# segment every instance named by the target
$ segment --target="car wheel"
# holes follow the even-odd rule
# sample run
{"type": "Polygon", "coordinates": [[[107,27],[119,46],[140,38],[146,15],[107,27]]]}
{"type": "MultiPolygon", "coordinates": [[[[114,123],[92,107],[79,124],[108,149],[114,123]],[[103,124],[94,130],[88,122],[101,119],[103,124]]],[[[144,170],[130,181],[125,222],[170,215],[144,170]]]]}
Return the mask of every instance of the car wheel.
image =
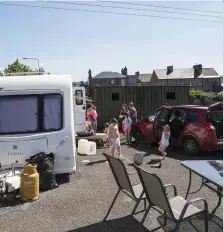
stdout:
{"type": "Polygon", "coordinates": [[[143,144],[142,143],[144,139],[144,138],[142,133],[139,129],[135,131],[135,137],[134,137],[136,142],[136,146],[137,145],[143,144]]]}
{"type": "Polygon", "coordinates": [[[184,139],[184,152],[188,155],[198,155],[200,150],[199,146],[196,140],[192,137],[188,137],[184,139]]]}

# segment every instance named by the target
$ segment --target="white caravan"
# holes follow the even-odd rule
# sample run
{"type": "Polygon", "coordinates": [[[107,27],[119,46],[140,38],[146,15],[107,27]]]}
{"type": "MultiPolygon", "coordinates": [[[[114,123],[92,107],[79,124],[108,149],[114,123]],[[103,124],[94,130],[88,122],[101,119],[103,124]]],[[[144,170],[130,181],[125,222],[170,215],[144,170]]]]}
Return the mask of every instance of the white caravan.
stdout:
{"type": "Polygon", "coordinates": [[[76,172],[76,149],[74,123],[74,113],[73,104],[73,88],[71,75],[52,75],[42,74],[36,75],[23,73],[23,75],[13,75],[0,77],[0,162],[2,166],[9,165],[16,161],[20,164],[24,164],[25,159],[40,152],[52,152],[55,156],[55,174],[76,172]]]}
{"type": "Polygon", "coordinates": [[[78,132],[85,131],[86,127],[86,100],[85,89],[86,88],[82,87],[73,86],[73,101],[74,109],[73,107],[74,113],[74,122],[75,132],[78,132]]]}

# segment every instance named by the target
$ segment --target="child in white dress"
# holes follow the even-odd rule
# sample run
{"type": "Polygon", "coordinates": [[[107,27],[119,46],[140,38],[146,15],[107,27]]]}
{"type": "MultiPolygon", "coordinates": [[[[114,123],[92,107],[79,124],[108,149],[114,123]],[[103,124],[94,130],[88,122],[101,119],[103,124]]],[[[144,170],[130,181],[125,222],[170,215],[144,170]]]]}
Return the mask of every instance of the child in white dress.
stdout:
{"type": "Polygon", "coordinates": [[[159,142],[160,146],[159,144],[159,148],[158,150],[162,153],[163,157],[160,159],[164,160],[166,156],[167,155],[166,150],[169,145],[170,131],[170,127],[171,126],[167,125],[163,127],[165,128],[164,129],[162,135],[161,141],[159,142]]]}

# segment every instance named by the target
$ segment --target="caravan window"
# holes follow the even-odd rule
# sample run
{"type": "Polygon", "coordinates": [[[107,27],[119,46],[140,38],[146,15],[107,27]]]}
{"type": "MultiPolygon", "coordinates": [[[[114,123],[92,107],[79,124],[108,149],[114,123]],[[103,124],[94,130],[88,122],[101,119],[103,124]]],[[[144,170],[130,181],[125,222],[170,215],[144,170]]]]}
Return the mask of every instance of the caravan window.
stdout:
{"type": "Polygon", "coordinates": [[[36,96],[8,96],[6,97],[1,97],[0,100],[0,133],[2,134],[6,134],[28,132],[34,132],[38,131],[38,97],[36,96]]]}
{"type": "Polygon", "coordinates": [[[40,95],[20,95],[4,96],[0,97],[0,134],[6,134],[39,133],[47,131],[53,131],[60,130],[63,126],[63,119],[62,96],[59,94],[44,94],[40,95]]]}
{"type": "Polygon", "coordinates": [[[62,106],[61,101],[62,103],[62,99],[61,95],[57,94],[51,94],[53,95],[48,95],[44,96],[44,131],[54,130],[58,130],[62,128],[62,106]]]}
{"type": "Polygon", "coordinates": [[[81,90],[76,90],[75,93],[76,101],[76,105],[83,105],[83,91],[81,90]]]}

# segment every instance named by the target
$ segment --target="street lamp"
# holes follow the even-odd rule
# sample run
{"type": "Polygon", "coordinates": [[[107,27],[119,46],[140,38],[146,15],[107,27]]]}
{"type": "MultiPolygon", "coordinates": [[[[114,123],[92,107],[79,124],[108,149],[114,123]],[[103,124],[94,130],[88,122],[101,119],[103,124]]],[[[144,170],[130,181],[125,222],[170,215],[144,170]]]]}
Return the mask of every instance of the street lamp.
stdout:
{"type": "Polygon", "coordinates": [[[40,70],[39,59],[35,58],[22,58],[25,60],[36,60],[38,63],[38,72],[40,70]]]}

